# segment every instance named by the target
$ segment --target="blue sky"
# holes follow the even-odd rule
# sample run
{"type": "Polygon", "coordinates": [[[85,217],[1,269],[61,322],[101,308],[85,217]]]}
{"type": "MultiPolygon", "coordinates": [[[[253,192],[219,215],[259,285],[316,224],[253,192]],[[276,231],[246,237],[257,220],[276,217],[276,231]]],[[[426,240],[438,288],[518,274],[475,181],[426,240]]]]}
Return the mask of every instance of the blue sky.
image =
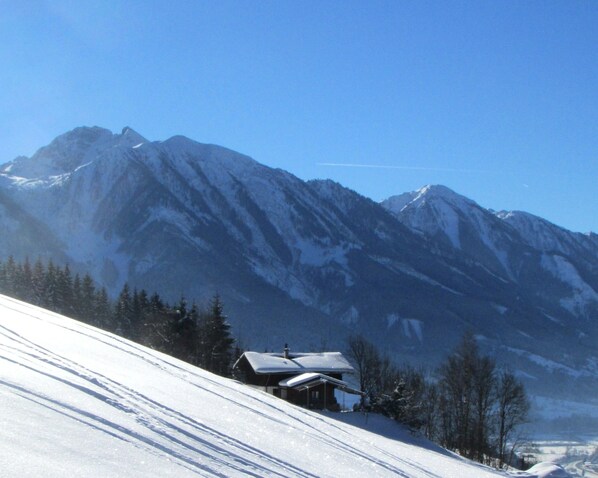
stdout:
{"type": "Polygon", "coordinates": [[[287,170],[303,179],[330,178],[377,201],[428,184],[443,184],[489,208],[526,210],[574,231],[598,231],[598,2],[592,1],[305,1],[59,1],[0,0],[0,164],[21,154],[29,155],[58,135],[80,125],[100,125],[116,132],[129,125],[151,140],[163,140],[176,134],[238,150],[269,166],[287,170]]]}

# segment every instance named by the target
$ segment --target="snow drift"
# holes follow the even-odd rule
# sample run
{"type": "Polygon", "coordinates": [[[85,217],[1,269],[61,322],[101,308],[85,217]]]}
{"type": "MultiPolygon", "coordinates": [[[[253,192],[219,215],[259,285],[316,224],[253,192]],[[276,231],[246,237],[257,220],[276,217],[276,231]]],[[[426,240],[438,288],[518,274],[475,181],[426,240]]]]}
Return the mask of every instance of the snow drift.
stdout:
{"type": "Polygon", "coordinates": [[[0,406],[2,410],[0,464],[4,476],[35,477],[91,476],[116,477],[267,476],[311,478],[339,476],[445,477],[478,478],[504,476],[455,456],[427,442],[412,437],[395,423],[370,416],[368,422],[359,414],[319,414],[302,409],[228,379],[219,377],[113,335],[13,299],[0,296],[0,406]]]}

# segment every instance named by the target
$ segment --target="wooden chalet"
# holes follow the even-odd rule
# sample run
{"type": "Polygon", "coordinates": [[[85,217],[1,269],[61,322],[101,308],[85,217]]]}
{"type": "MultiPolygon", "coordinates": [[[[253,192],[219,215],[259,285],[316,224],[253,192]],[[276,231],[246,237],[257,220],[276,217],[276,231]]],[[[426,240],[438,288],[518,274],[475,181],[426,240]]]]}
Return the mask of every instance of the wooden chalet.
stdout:
{"type": "Polygon", "coordinates": [[[233,366],[233,374],[237,379],[250,386],[261,389],[278,397],[298,405],[310,408],[334,410],[340,408],[335,396],[335,390],[341,390],[350,393],[361,393],[351,388],[343,379],[343,374],[354,373],[354,369],[340,352],[304,353],[291,353],[287,346],[282,353],[269,353],[245,352],[233,366]]]}

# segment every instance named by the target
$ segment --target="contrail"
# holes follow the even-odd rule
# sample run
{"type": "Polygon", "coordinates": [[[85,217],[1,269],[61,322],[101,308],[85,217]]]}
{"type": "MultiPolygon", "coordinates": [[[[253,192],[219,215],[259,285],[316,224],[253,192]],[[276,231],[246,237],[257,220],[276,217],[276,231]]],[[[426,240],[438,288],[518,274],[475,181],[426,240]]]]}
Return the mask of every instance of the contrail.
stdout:
{"type": "Polygon", "coordinates": [[[477,173],[492,173],[491,171],[485,170],[468,169],[448,168],[441,168],[421,167],[409,166],[387,165],[368,164],[350,163],[316,163],[317,166],[345,167],[354,168],[390,169],[404,170],[421,171],[450,172],[477,173]]]}

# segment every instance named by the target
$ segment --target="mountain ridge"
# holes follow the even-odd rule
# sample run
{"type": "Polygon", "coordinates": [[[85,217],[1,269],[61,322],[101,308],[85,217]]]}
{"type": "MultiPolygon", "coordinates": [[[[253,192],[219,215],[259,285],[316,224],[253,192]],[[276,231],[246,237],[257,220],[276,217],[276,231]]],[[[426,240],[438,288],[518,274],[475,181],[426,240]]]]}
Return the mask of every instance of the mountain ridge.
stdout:
{"type": "MultiPolygon", "coordinates": [[[[152,142],[127,127],[119,135],[100,128],[80,128],[65,134],[29,158],[18,158],[0,167],[0,190],[16,205],[0,218],[4,222],[18,208],[48,230],[48,242],[38,237],[39,250],[52,250],[77,268],[92,272],[114,295],[125,282],[134,287],[163,291],[169,300],[177,300],[181,294],[203,300],[218,291],[225,299],[234,326],[252,348],[269,349],[287,342],[315,350],[328,344],[340,347],[348,334],[364,333],[388,353],[421,363],[437,363],[468,329],[476,332],[487,349],[531,378],[527,382],[541,394],[554,367],[538,366],[537,356],[566,367],[558,370],[581,369],[598,382],[598,368],[593,365],[598,353],[598,324],[598,241],[593,237],[570,232],[530,215],[490,211],[445,187],[428,187],[381,205],[329,180],[303,181],[285,171],[261,165],[249,157],[219,146],[202,144],[181,136],[152,142]],[[43,166],[31,165],[35,157],[43,166]]],[[[36,253],[35,247],[20,251],[17,243],[4,251],[17,257],[36,253]]],[[[573,385],[579,377],[565,374],[565,379],[573,385]]]]}

